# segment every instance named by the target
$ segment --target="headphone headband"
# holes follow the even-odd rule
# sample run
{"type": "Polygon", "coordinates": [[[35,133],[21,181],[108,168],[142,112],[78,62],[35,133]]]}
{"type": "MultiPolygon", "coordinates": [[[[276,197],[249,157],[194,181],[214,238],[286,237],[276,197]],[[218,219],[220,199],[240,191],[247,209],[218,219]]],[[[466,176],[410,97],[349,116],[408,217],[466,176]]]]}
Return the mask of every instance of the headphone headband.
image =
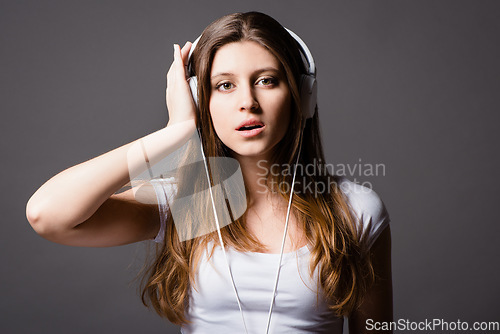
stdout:
{"type": "Polygon", "coordinates": [[[307,63],[308,73],[309,75],[316,76],[316,71],[315,62],[313,58],[312,54],[307,46],[297,34],[296,34],[291,30],[285,27],[285,28],[289,33],[298,43],[300,47],[302,52],[305,56],[308,64],[307,63]]]}
{"type": "MultiPolygon", "coordinates": [[[[313,57],[312,54],[307,46],[299,36],[291,30],[285,27],[284,27],[287,31],[296,41],[299,45],[302,53],[305,57],[307,61],[307,65],[308,73],[306,73],[315,77],[316,75],[316,71],[315,62],[313,57]]],[[[191,56],[202,35],[200,35],[192,44],[191,48],[188,55],[188,63],[191,56]]]]}

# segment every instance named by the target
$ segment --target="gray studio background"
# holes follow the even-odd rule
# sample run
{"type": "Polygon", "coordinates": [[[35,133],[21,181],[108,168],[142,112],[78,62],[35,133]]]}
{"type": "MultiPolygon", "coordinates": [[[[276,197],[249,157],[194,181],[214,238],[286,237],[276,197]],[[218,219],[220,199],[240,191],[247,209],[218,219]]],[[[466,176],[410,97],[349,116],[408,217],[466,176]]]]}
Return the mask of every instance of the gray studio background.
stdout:
{"type": "Polygon", "coordinates": [[[143,307],[133,280],[141,266],[144,245],[136,244],[114,248],[74,248],[51,243],[36,235],[25,218],[25,204],[34,191],[53,174],[162,128],[168,120],[164,100],[165,76],[172,60],[172,44],[193,41],[211,21],[230,12],[256,10],[266,12],[303,37],[314,55],[318,69],[320,115],[327,158],[333,164],[385,164],[385,174],[376,176],[354,175],[349,178],[370,183],[384,201],[392,219],[394,300],[395,318],[416,321],[438,318],[448,321],[499,321],[499,231],[498,206],[500,183],[497,176],[500,72],[499,1],[395,1],[250,1],[238,3],[225,1],[28,1],[0,1],[1,87],[1,139],[2,183],[0,255],[0,333],[175,333],[179,330],[143,307]]]}

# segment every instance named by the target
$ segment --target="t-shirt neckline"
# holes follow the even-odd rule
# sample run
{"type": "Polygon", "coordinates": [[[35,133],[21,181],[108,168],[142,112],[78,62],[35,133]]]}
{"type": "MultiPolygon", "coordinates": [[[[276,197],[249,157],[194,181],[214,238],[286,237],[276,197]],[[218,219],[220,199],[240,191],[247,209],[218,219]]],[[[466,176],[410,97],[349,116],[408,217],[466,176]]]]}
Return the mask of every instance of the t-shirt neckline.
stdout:
{"type": "MultiPolygon", "coordinates": [[[[229,249],[233,252],[240,254],[257,258],[266,258],[270,259],[279,258],[280,254],[281,253],[273,253],[251,252],[242,252],[232,248],[229,249]]],[[[284,252],[283,255],[283,259],[291,257],[296,255],[299,256],[306,254],[310,252],[309,245],[307,244],[303,246],[302,247],[290,252],[284,252]]]]}

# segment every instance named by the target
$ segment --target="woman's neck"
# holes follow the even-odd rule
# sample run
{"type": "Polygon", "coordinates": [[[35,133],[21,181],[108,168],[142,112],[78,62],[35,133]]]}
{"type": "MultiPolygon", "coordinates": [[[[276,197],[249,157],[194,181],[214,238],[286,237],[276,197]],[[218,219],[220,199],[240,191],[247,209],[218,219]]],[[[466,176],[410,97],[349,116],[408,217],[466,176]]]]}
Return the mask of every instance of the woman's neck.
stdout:
{"type": "Polygon", "coordinates": [[[266,184],[267,177],[270,166],[269,160],[264,157],[244,156],[236,156],[235,158],[238,160],[242,173],[246,188],[248,192],[250,203],[257,203],[270,200],[269,196],[272,195],[266,184]]]}

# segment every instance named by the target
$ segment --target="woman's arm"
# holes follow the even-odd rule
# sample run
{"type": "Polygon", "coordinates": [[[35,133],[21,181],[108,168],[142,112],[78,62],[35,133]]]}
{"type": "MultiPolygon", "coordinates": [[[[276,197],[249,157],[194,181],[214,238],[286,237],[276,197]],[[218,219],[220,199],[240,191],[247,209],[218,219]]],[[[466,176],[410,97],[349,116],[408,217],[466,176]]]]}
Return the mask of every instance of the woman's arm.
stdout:
{"type": "Polygon", "coordinates": [[[391,239],[390,226],[387,226],[374,243],[371,252],[373,267],[375,272],[376,278],[374,285],[368,292],[361,307],[352,314],[349,318],[349,333],[353,334],[364,333],[392,333],[392,331],[382,330],[378,331],[372,328],[375,322],[389,322],[393,321],[392,277],[391,268],[391,239]]]}
{"type": "Polygon", "coordinates": [[[119,245],[154,238],[159,226],[158,212],[156,205],[138,202],[132,191],[114,195],[121,187],[129,182],[130,176],[137,175],[145,165],[145,157],[153,164],[169,154],[183,144],[196,130],[194,118],[195,110],[186,79],[183,64],[187,59],[190,46],[188,41],[181,51],[179,46],[174,47],[174,60],[167,75],[167,102],[169,113],[169,124],[164,128],[131,143],[122,146],[109,152],[65,170],[51,178],[36,191],[27,203],[26,212],[28,220],[37,233],[49,240],[67,245],[101,247],[119,245]]]}
{"type": "MultiPolygon", "coordinates": [[[[114,246],[153,238],[159,227],[158,209],[156,205],[138,202],[132,190],[115,195],[113,194],[129,181],[130,167],[144,165],[144,155],[136,149],[141,147],[138,140],[65,170],[50,179],[38,189],[28,201],[26,211],[28,220],[36,232],[48,240],[67,245],[97,247],[114,246]]],[[[139,140],[150,144],[143,146],[157,148],[155,154],[148,152],[151,159],[174,149],[182,139],[178,130],[183,130],[188,134],[190,130],[187,126],[182,127],[178,125],[173,131],[170,125],[139,140]]]]}

